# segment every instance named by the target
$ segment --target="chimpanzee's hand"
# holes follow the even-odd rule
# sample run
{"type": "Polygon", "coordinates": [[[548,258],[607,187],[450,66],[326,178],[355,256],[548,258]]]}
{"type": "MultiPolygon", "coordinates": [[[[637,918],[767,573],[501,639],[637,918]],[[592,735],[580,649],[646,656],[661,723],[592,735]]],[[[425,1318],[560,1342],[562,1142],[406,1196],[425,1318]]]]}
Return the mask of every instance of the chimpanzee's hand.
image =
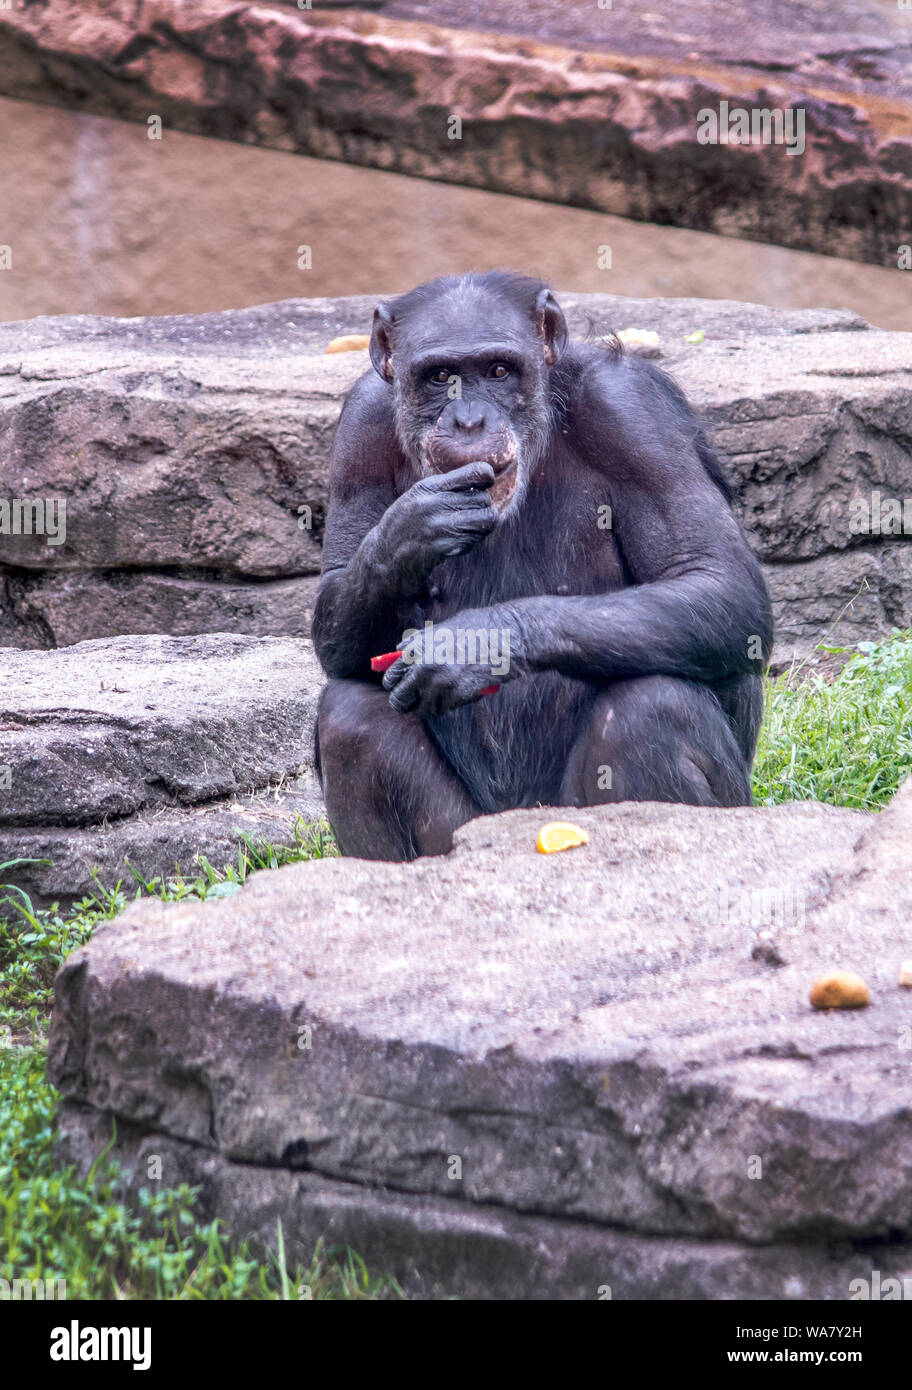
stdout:
{"type": "Polygon", "coordinates": [[[418,593],[431,570],[445,558],[465,553],[476,545],[497,526],[498,514],[486,490],[494,483],[495,473],[490,464],[478,461],[445,473],[424,478],[414,484],[390,506],[378,524],[384,561],[398,581],[402,594],[418,593]]]}
{"type": "Polygon", "coordinates": [[[404,655],[384,674],[383,687],[390,692],[389,704],[397,711],[414,713],[421,717],[439,715],[489,694],[493,700],[498,697],[493,689],[529,670],[524,653],[521,635],[506,606],[491,609],[465,610],[444,623],[426,624],[424,629],[405,635],[398,648],[404,655]]]}

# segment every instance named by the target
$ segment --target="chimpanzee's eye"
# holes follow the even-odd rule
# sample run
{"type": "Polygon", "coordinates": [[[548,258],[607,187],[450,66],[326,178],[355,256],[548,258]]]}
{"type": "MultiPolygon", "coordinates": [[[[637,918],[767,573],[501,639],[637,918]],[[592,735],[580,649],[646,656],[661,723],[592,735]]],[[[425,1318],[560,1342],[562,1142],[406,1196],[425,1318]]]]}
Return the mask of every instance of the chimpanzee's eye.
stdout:
{"type": "Polygon", "coordinates": [[[488,371],[488,376],[497,379],[502,380],[510,375],[510,369],[507,364],[501,362],[492,364],[488,371]]]}
{"type": "Polygon", "coordinates": [[[436,384],[448,384],[451,374],[448,368],[442,367],[433,369],[429,374],[428,380],[436,384]]]}

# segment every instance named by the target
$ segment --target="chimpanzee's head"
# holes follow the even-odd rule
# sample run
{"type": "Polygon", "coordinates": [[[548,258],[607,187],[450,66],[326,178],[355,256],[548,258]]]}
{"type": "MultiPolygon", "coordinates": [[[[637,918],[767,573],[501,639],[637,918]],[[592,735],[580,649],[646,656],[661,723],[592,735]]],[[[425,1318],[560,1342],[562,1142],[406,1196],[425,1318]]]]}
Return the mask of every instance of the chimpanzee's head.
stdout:
{"type": "Polygon", "coordinates": [[[551,427],[548,375],[569,342],[565,319],[549,288],[539,279],[498,271],[433,280],[375,309],[369,354],[376,371],[394,388],[396,424],[400,444],[422,476],[451,470],[479,459],[490,463],[497,475],[489,495],[501,514],[519,505],[532,470],[547,443],[551,427]]]}

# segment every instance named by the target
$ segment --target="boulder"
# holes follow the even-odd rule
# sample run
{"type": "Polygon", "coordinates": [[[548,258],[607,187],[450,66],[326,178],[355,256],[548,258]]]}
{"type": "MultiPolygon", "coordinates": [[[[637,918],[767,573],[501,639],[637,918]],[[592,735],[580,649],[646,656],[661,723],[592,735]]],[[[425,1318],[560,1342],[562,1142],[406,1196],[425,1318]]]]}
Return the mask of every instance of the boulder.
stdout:
{"type": "Polygon", "coordinates": [[[127,633],[185,635],[225,632],[265,636],[308,637],[318,582],[317,576],[305,576],[254,583],[124,569],[103,571],[44,572],[36,578],[10,574],[5,588],[13,615],[4,635],[0,616],[0,643],[34,648],[67,647],[89,639],[127,633]]]}
{"type": "Polygon", "coordinates": [[[146,878],[194,868],[196,854],[204,854],[220,868],[234,855],[241,833],[279,843],[293,843],[297,817],[313,822],[323,811],[314,771],[313,738],[317,695],[323,678],[309,640],[216,634],[190,637],[137,636],[95,640],[52,651],[6,650],[0,709],[0,859],[49,859],[51,864],[25,864],[3,873],[40,901],[72,902],[93,888],[93,868],[106,888],[123,878],[131,885],[129,865],[146,878]]]}
{"type": "MultiPolygon", "coordinates": [[[[431,1299],[449,1295],[474,1300],[752,1300],[788,1301],[848,1298],[857,1279],[871,1287],[873,1258],[886,1296],[886,1279],[910,1279],[909,1245],[876,1245],[876,1253],[844,1241],[821,1244],[776,1243],[751,1246],[733,1241],[647,1236],[589,1223],[511,1212],[502,1207],[460,1202],[335,1181],[311,1172],[232,1163],[210,1150],[201,1150],[159,1133],[118,1121],[117,1152],[130,1196],[147,1186],[153,1160],[166,1181],[199,1186],[198,1212],[219,1213],[231,1231],[248,1233],[259,1248],[276,1250],[277,1223],[281,1221],[289,1259],[306,1267],[315,1246],[354,1248],[375,1272],[395,1271],[402,1289],[410,1298],[431,1299]]],[[[72,1102],[63,1102],[58,1113],[64,1136],[61,1152],[85,1173],[112,1139],[111,1117],[72,1102]]]]}
{"type": "Polygon", "coordinates": [[[483,10],[464,0],[387,0],[381,16],[350,9],[167,0],[60,1],[0,9],[0,91],[10,96],[141,122],[157,115],[166,127],[669,224],[759,240],[896,267],[898,243],[912,220],[910,34],[902,8],[867,0],[798,7],[781,0],[762,8],[687,0],[659,13],[652,0],[630,0],[623,6],[516,4],[497,0],[483,10]],[[719,112],[724,101],[734,110],[794,112],[803,124],[799,142],[740,144],[737,137],[704,143],[700,112],[719,112]]]}
{"type": "Polygon", "coordinates": [[[912,1122],[907,1101],[912,1032],[908,992],[897,986],[898,963],[909,956],[912,897],[902,866],[912,824],[912,780],[879,816],[807,802],[774,808],[705,809],[636,803],[559,813],[526,810],[478,819],[459,830],[451,854],[406,865],[326,859],[259,874],[231,898],[204,904],[138,901],[66,962],[57,979],[49,1073],[66,1100],[61,1117],[72,1155],[86,1167],[110,1137],[113,1119],[126,1168],[145,1182],[144,1155],[164,1156],[163,1178],[202,1183],[204,1208],[225,1218],[233,1232],[273,1240],[277,1217],[295,1258],[305,1259],[318,1235],[344,1240],[387,1272],[459,1296],[594,1298],[608,1284],[614,1297],[848,1298],[850,1279],[912,1272],[912,1122]],[[856,1012],[815,1011],[808,1000],[813,979],[836,968],[863,974],[872,1004],[856,1012]],[[537,829],[555,813],[576,820],[591,836],[587,846],[545,857],[535,851],[537,829]]]}

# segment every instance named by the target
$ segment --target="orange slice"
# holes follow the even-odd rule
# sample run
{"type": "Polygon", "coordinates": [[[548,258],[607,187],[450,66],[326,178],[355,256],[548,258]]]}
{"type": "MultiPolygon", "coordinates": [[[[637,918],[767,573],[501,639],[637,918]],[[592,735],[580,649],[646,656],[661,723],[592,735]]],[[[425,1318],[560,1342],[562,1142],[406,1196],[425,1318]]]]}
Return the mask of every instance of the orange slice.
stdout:
{"type": "Polygon", "coordinates": [[[330,340],[325,350],[327,354],[364,350],[369,347],[370,335],[343,335],[330,340]]]}
{"type": "Polygon", "coordinates": [[[542,827],[539,833],[537,844],[538,851],[545,854],[563,850],[581,845],[589,842],[589,834],[581,828],[571,823],[565,822],[551,822],[542,827]]]}

